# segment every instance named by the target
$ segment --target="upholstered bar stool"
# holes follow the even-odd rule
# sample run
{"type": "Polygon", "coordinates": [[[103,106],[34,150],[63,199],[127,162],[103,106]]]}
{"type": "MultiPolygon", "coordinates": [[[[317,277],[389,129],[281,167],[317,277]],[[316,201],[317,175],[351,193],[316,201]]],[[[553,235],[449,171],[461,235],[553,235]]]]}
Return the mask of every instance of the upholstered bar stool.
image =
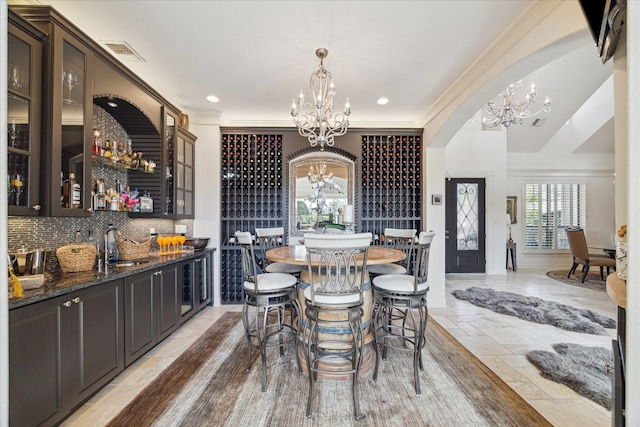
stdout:
{"type": "Polygon", "coordinates": [[[404,259],[396,263],[380,264],[369,266],[368,271],[372,278],[378,275],[387,274],[407,274],[407,266],[410,265],[415,245],[415,238],[417,231],[416,229],[405,229],[385,228],[385,246],[404,251],[406,255],[404,259]]]}
{"type": "MultiPolygon", "coordinates": [[[[248,353],[247,370],[251,369],[251,356],[252,348],[256,348],[260,351],[262,367],[262,392],[267,391],[266,378],[267,363],[266,356],[267,348],[279,346],[281,358],[284,354],[284,343],[293,342],[297,347],[297,327],[293,324],[299,317],[300,309],[296,298],[297,292],[296,286],[298,280],[294,275],[283,273],[259,273],[258,265],[256,261],[251,233],[238,231],[234,234],[241,249],[244,280],[243,288],[245,295],[245,300],[243,306],[243,323],[248,344],[248,353]]],[[[300,362],[296,348],[296,360],[300,371],[300,362]]]]}
{"type": "Polygon", "coordinates": [[[275,227],[273,228],[255,228],[256,239],[261,251],[262,256],[261,261],[261,266],[264,271],[271,273],[285,273],[299,276],[302,267],[300,266],[278,262],[270,262],[265,255],[268,250],[284,245],[284,227],[275,227]]]}
{"type": "Polygon", "coordinates": [[[427,293],[429,289],[427,282],[430,245],[436,233],[430,232],[421,232],[418,241],[413,268],[413,274],[386,274],[373,278],[374,294],[372,321],[375,341],[376,359],[373,378],[377,382],[380,362],[380,358],[385,359],[389,348],[413,353],[413,364],[415,388],[416,394],[420,394],[419,370],[423,370],[422,351],[425,345],[425,332],[428,314],[427,309],[427,293]]]}
{"type": "Polygon", "coordinates": [[[365,280],[369,279],[366,270],[367,255],[371,240],[371,233],[343,234],[305,234],[304,239],[307,252],[307,264],[310,284],[304,291],[305,303],[306,324],[300,328],[300,336],[304,343],[304,351],[309,380],[309,393],[306,413],[307,417],[311,417],[314,388],[319,372],[327,375],[352,374],[352,392],[355,418],[359,421],[363,416],[359,410],[358,389],[359,368],[362,362],[362,350],[364,346],[364,333],[362,324],[365,280]],[[336,370],[336,360],[344,361],[344,370],[336,370]]]}

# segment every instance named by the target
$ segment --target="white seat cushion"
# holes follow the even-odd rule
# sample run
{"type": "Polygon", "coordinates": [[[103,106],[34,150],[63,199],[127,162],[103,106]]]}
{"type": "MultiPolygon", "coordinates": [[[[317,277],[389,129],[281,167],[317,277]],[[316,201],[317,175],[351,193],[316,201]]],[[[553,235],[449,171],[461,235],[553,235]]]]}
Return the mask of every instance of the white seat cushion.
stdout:
{"type": "MultiPolygon", "coordinates": [[[[359,302],[359,293],[352,293],[354,294],[350,294],[322,295],[315,295],[315,301],[317,304],[340,305],[353,304],[359,302]]],[[[307,300],[311,301],[311,286],[314,285],[310,285],[304,289],[304,295],[307,300]]]]}
{"type": "Polygon", "coordinates": [[[298,266],[296,265],[277,262],[278,263],[272,263],[268,265],[265,269],[266,272],[271,273],[280,273],[297,274],[301,272],[302,266],[298,266]]]}
{"type": "MultiPolygon", "coordinates": [[[[414,293],[414,276],[403,274],[387,274],[385,275],[378,276],[373,279],[374,290],[379,289],[391,292],[404,293],[414,293]]],[[[423,292],[428,290],[427,282],[418,285],[418,292],[423,292]]]]}
{"type": "MultiPolygon", "coordinates": [[[[258,292],[266,292],[282,290],[295,286],[297,282],[297,278],[293,275],[282,273],[263,273],[256,276],[258,292]]],[[[256,288],[253,282],[244,281],[244,288],[250,291],[255,291],[256,288]]]]}
{"type": "Polygon", "coordinates": [[[407,272],[405,267],[397,264],[391,263],[387,263],[385,264],[379,264],[368,266],[367,265],[367,269],[370,273],[378,275],[389,274],[406,274],[407,272]]]}

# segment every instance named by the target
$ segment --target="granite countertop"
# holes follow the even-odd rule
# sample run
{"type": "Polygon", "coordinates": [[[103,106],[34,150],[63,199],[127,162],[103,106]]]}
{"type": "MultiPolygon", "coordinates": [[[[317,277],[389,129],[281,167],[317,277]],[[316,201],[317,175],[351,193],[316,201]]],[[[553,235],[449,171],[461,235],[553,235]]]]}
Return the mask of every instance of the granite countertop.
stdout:
{"type": "Polygon", "coordinates": [[[165,255],[156,257],[152,256],[148,258],[148,262],[128,267],[116,267],[110,266],[106,275],[104,272],[99,272],[95,269],[90,271],[74,273],[46,273],[46,278],[45,283],[41,288],[30,290],[24,290],[24,297],[19,299],[15,298],[9,299],[9,310],[24,306],[70,293],[77,290],[86,288],[115,280],[124,278],[136,273],[152,270],[181,261],[196,258],[206,253],[215,251],[215,248],[208,248],[202,251],[192,253],[165,255]]]}

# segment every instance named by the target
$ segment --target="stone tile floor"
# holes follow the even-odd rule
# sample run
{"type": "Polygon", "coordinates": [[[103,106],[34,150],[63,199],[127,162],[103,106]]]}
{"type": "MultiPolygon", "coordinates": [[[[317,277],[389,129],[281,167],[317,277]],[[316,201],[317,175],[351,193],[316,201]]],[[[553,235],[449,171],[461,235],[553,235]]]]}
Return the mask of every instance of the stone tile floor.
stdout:
{"type": "MultiPolygon", "coordinates": [[[[558,342],[567,342],[610,348],[615,331],[610,331],[611,336],[600,336],[564,331],[548,325],[540,325],[490,311],[456,299],[450,292],[471,286],[488,287],[555,301],[582,308],[588,308],[615,319],[617,309],[606,293],[565,284],[547,277],[544,270],[521,269],[517,272],[509,271],[507,275],[491,276],[480,274],[451,274],[446,276],[447,308],[430,308],[430,315],[525,399],[554,425],[565,427],[610,426],[610,412],[587,399],[581,397],[568,388],[541,377],[538,370],[526,360],[525,354],[533,349],[552,350],[551,345],[558,342]]],[[[241,306],[208,307],[186,323],[172,335],[122,373],[81,407],[61,425],[69,427],[102,426],[111,419],[165,368],[187,348],[226,311],[239,311],[241,306]]]]}

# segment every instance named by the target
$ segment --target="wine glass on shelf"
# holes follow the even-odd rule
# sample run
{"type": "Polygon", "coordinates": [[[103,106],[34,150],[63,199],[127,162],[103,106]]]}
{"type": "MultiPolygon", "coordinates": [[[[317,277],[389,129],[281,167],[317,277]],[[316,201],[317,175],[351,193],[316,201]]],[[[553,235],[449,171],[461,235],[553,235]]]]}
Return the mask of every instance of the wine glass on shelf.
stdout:
{"type": "Polygon", "coordinates": [[[178,235],[178,242],[180,246],[180,250],[183,251],[184,251],[184,244],[186,240],[186,237],[184,235],[180,235],[179,237],[178,235]]]}
{"type": "Polygon", "coordinates": [[[63,102],[67,104],[77,104],[77,102],[72,99],[71,96],[72,89],[78,86],[78,76],[74,73],[72,69],[67,70],[63,72],[63,83],[66,89],[67,89],[68,97],[63,99],[63,102]]]}
{"type": "Polygon", "coordinates": [[[22,72],[19,66],[14,64],[9,64],[9,83],[10,87],[17,90],[23,88],[22,77],[22,72]]]}
{"type": "Polygon", "coordinates": [[[10,147],[15,147],[16,145],[16,141],[18,137],[18,131],[16,123],[14,119],[11,119],[9,124],[8,127],[8,134],[10,141],[10,147]]]}

